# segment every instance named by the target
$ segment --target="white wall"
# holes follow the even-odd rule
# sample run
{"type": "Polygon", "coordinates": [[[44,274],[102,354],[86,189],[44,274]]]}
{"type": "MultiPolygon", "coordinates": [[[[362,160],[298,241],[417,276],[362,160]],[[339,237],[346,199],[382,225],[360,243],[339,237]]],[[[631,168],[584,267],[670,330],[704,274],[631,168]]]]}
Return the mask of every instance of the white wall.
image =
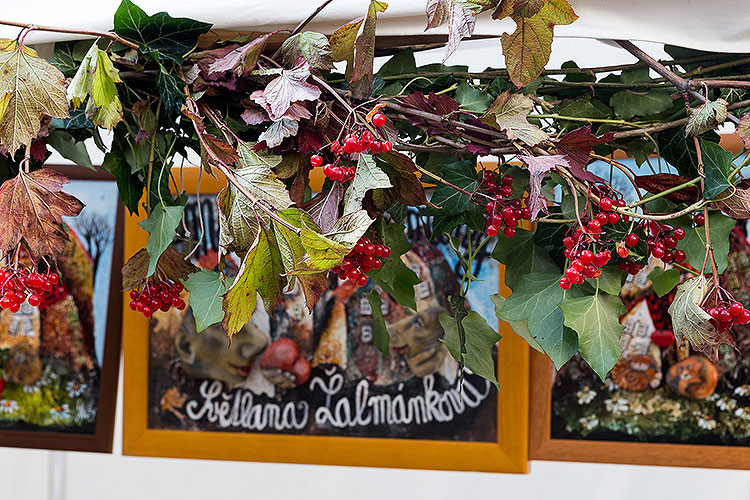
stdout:
{"type": "MultiPolygon", "coordinates": [[[[464,473],[335,467],[122,457],[121,452],[121,423],[119,410],[114,453],[110,455],[11,449],[0,449],[0,499],[27,500],[174,500],[234,498],[242,499],[311,500],[427,499],[431,500],[465,498],[488,499],[533,500],[662,500],[669,498],[684,500],[750,500],[750,472],[653,467],[545,462],[532,462],[530,475],[464,473]]],[[[557,67],[566,60],[574,59],[582,66],[633,62],[633,58],[620,49],[597,42],[562,39],[555,41],[550,67],[557,67]]],[[[488,66],[503,66],[498,40],[471,42],[449,59],[448,64],[469,64],[472,70],[481,70],[488,66]]],[[[418,64],[440,61],[442,50],[418,54],[418,64]]],[[[640,44],[655,57],[666,57],[659,47],[653,44],[640,44]]]]}

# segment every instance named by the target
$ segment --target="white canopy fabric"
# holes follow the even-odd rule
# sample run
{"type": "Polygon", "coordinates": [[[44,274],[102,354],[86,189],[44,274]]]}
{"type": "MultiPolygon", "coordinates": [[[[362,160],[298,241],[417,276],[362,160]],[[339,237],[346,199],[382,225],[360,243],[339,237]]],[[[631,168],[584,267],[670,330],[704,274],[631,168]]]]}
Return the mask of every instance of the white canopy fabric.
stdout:
{"type": "MultiPolygon", "coordinates": [[[[750,52],[750,24],[747,17],[747,0],[569,0],[580,19],[568,26],[555,27],[555,37],[610,39],[624,39],[672,44],[697,49],[720,52],[750,52]]],[[[249,31],[265,31],[293,27],[315,9],[323,0],[135,0],[149,15],[164,10],[176,17],[183,16],[213,23],[216,28],[249,31]]],[[[120,0],[27,0],[2,3],[0,19],[49,26],[106,31],[112,28],[112,18],[120,0]]],[[[377,33],[381,35],[411,35],[424,33],[426,18],[424,11],[426,0],[390,0],[388,10],[379,16],[377,33]]],[[[329,33],[344,23],[365,13],[369,0],[333,0],[310,25],[309,29],[329,33]]],[[[514,30],[514,23],[510,19],[499,22],[491,19],[488,12],[478,18],[475,35],[498,35],[514,30]]],[[[34,32],[26,39],[30,43],[45,43],[73,38],[69,35],[54,33],[34,32]]],[[[19,29],[0,25],[0,37],[15,38],[19,29]]],[[[437,28],[426,33],[445,34],[445,28],[437,28]]]]}

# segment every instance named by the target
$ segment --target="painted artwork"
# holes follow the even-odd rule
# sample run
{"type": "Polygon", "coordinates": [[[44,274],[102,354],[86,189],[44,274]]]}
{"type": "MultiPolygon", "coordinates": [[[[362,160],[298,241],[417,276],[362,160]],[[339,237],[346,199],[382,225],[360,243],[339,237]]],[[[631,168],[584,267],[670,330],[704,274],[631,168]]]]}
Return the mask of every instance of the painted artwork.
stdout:
{"type": "MultiPolygon", "coordinates": [[[[660,299],[654,293],[647,275],[656,263],[652,262],[651,266],[629,280],[621,294],[629,300],[628,313],[620,320],[625,328],[621,341],[624,353],[603,384],[579,357],[572,358],[555,376],[552,391],[551,438],[556,439],[569,439],[687,444],[746,446],[750,443],[750,329],[746,324],[733,327],[736,349],[726,345],[720,347],[717,359],[709,359],[702,354],[690,351],[686,343],[676,344],[667,310],[674,296],[674,291],[660,299]]],[[[721,276],[721,285],[746,307],[750,305],[750,248],[745,227],[741,224],[731,233],[727,271],[721,276]]]]}
{"type": "Polygon", "coordinates": [[[86,205],[79,216],[65,219],[68,238],[64,251],[57,261],[58,280],[42,297],[38,307],[32,307],[27,300],[15,314],[9,309],[0,309],[0,430],[47,431],[86,434],[95,434],[108,309],[118,195],[115,181],[73,180],[65,188],[66,192],[80,199],[86,205]]]}
{"type": "MultiPolygon", "coordinates": [[[[415,286],[416,312],[404,308],[379,289],[383,315],[390,334],[390,356],[385,356],[374,346],[373,310],[364,293],[372,289],[372,283],[360,289],[331,275],[327,290],[309,314],[300,289],[287,290],[270,315],[260,306],[251,321],[229,342],[219,323],[197,333],[190,309],[155,313],[151,320],[148,427],[154,429],[422,439],[497,442],[497,392],[489,382],[467,371],[460,389],[458,365],[441,341],[443,331],[437,317],[447,310],[447,297],[458,292],[457,259],[448,245],[427,242],[423,225],[414,215],[407,218],[408,236],[415,248],[402,258],[423,282],[415,286]]],[[[217,266],[218,230],[215,201],[204,195],[199,208],[195,197],[187,202],[186,223],[192,235],[204,234],[193,262],[209,269],[217,266]]],[[[498,290],[497,263],[484,253],[474,273],[480,280],[469,295],[469,306],[495,325],[490,295],[498,290]]],[[[237,262],[227,261],[228,268],[237,267],[237,262]]],[[[456,235],[465,242],[467,234],[456,235]]]]}

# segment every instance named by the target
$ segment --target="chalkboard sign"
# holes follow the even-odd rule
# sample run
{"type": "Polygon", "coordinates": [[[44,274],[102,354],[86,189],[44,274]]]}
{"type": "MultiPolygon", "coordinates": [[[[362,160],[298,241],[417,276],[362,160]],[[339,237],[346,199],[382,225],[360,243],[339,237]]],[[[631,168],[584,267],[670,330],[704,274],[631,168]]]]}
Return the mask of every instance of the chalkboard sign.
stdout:
{"type": "MultiPolygon", "coordinates": [[[[381,310],[390,334],[389,356],[381,354],[374,342],[372,305],[363,294],[373,288],[372,282],[361,289],[331,274],[328,288],[309,313],[300,289],[287,290],[270,314],[260,306],[249,323],[229,342],[219,323],[198,333],[190,308],[154,314],[150,321],[132,315],[126,316],[126,340],[125,453],[227,459],[465,470],[525,471],[525,365],[528,356],[521,340],[505,332],[498,353],[501,393],[487,381],[468,372],[459,386],[458,365],[441,341],[443,331],[437,317],[447,311],[447,297],[458,292],[457,258],[447,242],[428,241],[429,226],[414,213],[406,217],[407,236],[414,248],[402,259],[422,281],[415,288],[416,312],[401,306],[377,287],[382,304],[381,310]]],[[[192,259],[199,266],[214,268],[218,262],[218,223],[215,196],[204,194],[187,199],[184,234],[201,241],[192,259]]],[[[496,262],[486,254],[479,256],[474,273],[481,280],[473,284],[468,297],[469,306],[495,325],[497,321],[489,296],[499,290],[499,271],[496,262]]],[[[133,253],[143,239],[134,221],[127,223],[133,253]]],[[[458,240],[468,248],[468,238],[480,238],[480,234],[456,233],[458,240]]],[[[226,262],[227,270],[239,267],[230,255],[226,262]]]]}

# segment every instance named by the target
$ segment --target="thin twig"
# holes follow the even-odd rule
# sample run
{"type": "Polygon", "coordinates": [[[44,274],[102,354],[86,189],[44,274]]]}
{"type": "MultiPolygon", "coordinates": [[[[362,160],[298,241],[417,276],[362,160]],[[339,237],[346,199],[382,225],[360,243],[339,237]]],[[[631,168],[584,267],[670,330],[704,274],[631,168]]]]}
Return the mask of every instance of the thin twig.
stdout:
{"type": "Polygon", "coordinates": [[[61,28],[56,27],[42,26],[31,24],[10,21],[0,20],[0,25],[14,26],[21,28],[60,33],[87,35],[97,37],[103,37],[120,43],[132,49],[139,49],[138,45],[123,38],[113,32],[105,32],[85,30],[61,28]]]}

